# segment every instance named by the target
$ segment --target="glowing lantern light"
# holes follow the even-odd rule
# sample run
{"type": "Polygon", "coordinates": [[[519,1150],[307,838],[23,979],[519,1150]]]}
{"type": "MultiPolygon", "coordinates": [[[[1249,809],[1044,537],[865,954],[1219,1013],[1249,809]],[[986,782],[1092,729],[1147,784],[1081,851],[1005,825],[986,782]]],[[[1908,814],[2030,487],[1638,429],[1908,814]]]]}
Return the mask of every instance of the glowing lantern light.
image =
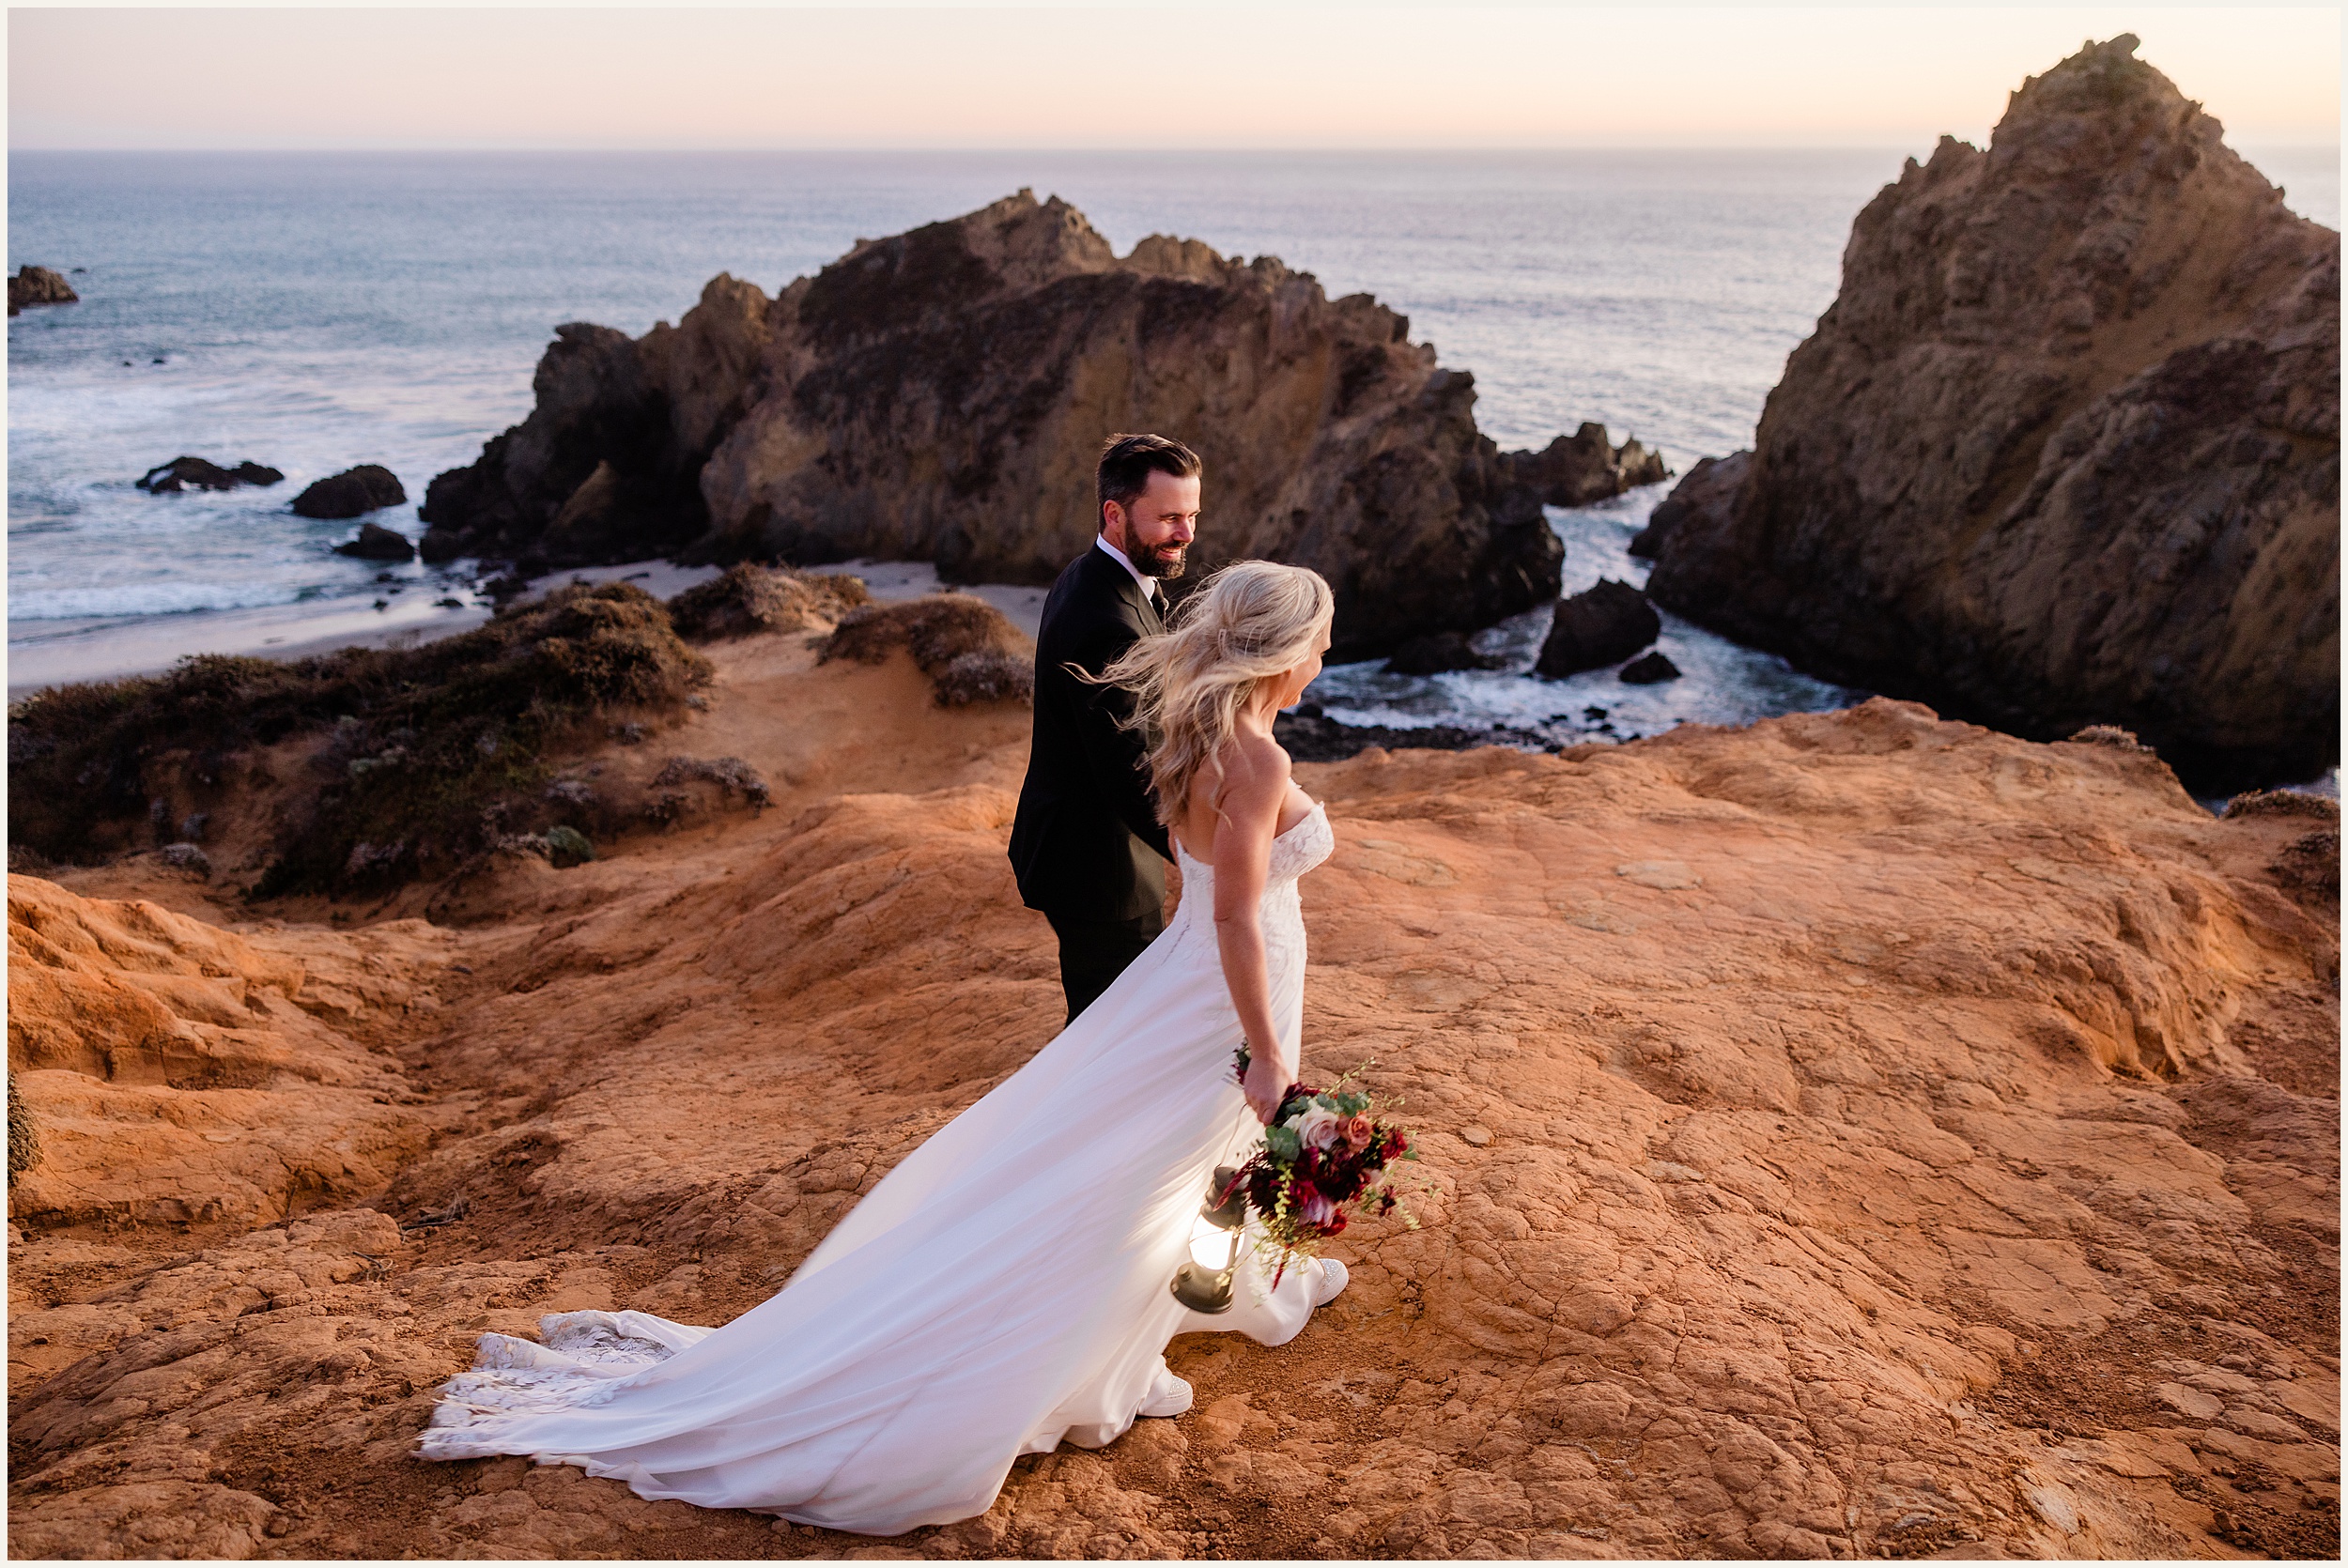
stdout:
{"type": "Polygon", "coordinates": [[[1193,1222],[1189,1242],[1190,1259],[1178,1268],[1171,1283],[1171,1292],[1190,1311],[1214,1315],[1229,1310],[1233,1300],[1233,1282],[1246,1205],[1244,1194],[1234,1187],[1236,1170],[1224,1165],[1216,1168],[1202,1208],[1193,1222]]]}

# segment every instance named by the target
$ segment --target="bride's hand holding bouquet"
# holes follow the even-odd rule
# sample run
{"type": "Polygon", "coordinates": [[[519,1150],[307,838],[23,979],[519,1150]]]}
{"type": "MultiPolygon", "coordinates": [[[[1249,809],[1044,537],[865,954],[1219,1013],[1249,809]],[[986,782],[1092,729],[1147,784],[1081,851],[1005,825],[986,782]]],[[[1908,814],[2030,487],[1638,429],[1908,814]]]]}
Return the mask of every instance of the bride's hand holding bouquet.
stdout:
{"type": "MultiPolygon", "coordinates": [[[[1346,1229],[1349,1206],[1362,1206],[1381,1215],[1400,1211],[1404,1222],[1415,1228],[1415,1221],[1400,1205],[1388,1166],[1418,1158],[1406,1130],[1373,1115],[1381,1106],[1367,1093],[1346,1087],[1350,1072],[1325,1089],[1292,1082],[1282,1084],[1260,1144],[1232,1176],[1229,1187],[1243,1192],[1261,1227],[1262,1245],[1277,1253],[1274,1287],[1293,1257],[1317,1255],[1320,1244],[1346,1229]]],[[[1259,1081],[1290,1077],[1271,1053],[1257,1060],[1244,1042],[1235,1053],[1235,1076],[1254,1107],[1259,1081]]]]}
{"type": "Polygon", "coordinates": [[[1260,1122],[1269,1125],[1275,1120],[1295,1079],[1295,1071],[1280,1063],[1276,1055],[1271,1053],[1250,1060],[1247,1046],[1242,1045],[1239,1053],[1241,1087],[1250,1109],[1260,1122]]]}

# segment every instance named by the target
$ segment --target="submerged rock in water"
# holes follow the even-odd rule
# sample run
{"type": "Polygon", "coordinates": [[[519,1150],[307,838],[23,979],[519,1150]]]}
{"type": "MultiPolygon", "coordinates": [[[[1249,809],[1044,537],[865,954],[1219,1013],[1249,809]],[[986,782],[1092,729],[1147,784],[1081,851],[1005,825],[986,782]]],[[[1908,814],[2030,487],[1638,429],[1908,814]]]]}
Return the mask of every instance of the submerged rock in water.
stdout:
{"type": "Polygon", "coordinates": [[[1769,397],[1752,454],[1694,469],[1656,515],[1651,592],[1659,604],[1834,680],[1922,698],[1954,715],[2047,740],[2101,722],[2134,730],[2205,792],[2317,772],[2339,757],[2340,236],[2287,209],[2281,192],[2223,144],[2220,127],[2134,53],[2125,36],[2086,48],[2016,92],[1987,152],[1945,137],[1926,165],[1912,162],[1855,221],[1839,295],[1769,397]]]}
{"type": "Polygon", "coordinates": [[[1678,679],[1682,673],[1676,664],[1657,649],[1623,667],[1617,677],[1625,683],[1639,684],[1658,684],[1678,679]]]}
{"type": "Polygon", "coordinates": [[[356,539],[332,546],[335,553],[369,560],[406,561],[415,558],[415,547],[403,534],[368,521],[363,525],[356,539]]]}
{"type": "Polygon", "coordinates": [[[134,483],[136,487],[157,494],[177,493],[192,489],[222,491],[246,485],[265,487],[283,482],[283,471],[247,460],[229,469],[201,457],[183,455],[149,470],[134,483]]]}
{"type": "Polygon", "coordinates": [[[1611,577],[1559,602],[1535,668],[1537,674],[1555,678],[1620,663],[1654,641],[1661,632],[1660,617],[1640,590],[1611,577]]]}
{"type": "Polygon", "coordinates": [[[1484,670],[1503,668],[1505,660],[1475,652],[1465,633],[1446,632],[1411,638],[1395,650],[1385,665],[1391,674],[1426,675],[1460,669],[1484,670]]]}
{"type": "Polygon", "coordinates": [[[1562,551],[1539,512],[1545,495],[1587,498],[1662,476],[1659,461],[1632,441],[1615,449],[1596,424],[1541,453],[1504,454],[1475,427],[1473,377],[1436,366],[1433,348],[1408,341],[1408,321],[1362,294],[1337,300],[1274,257],[1225,258],[1198,241],[1151,237],[1120,259],[1079,212],[1024,192],[963,217],[867,243],[770,300],[754,285],[721,274],[680,321],[634,340],[605,327],[564,325],[538,367],[530,419],[488,442],[478,462],[435,478],[423,506],[427,561],[471,554],[551,567],[680,552],[696,561],[927,559],[950,579],[1047,583],[1096,531],[1091,471],[1103,439],[1118,430],[1156,430],[1186,439],[1203,454],[1212,524],[1193,549],[1192,577],[1228,559],[1260,556],[1314,567],[1336,589],[1338,657],[1381,654],[1415,635],[1478,629],[1554,594],[1562,551]]]}
{"type": "Polygon", "coordinates": [[[8,314],[11,316],[18,315],[23,308],[77,302],[78,296],[64,276],[49,269],[26,265],[8,280],[8,314]]]}
{"type": "Polygon", "coordinates": [[[368,512],[404,503],[408,497],[394,473],[381,466],[368,463],[312,483],[292,501],[291,510],[298,515],[319,519],[348,519],[368,512]]]}

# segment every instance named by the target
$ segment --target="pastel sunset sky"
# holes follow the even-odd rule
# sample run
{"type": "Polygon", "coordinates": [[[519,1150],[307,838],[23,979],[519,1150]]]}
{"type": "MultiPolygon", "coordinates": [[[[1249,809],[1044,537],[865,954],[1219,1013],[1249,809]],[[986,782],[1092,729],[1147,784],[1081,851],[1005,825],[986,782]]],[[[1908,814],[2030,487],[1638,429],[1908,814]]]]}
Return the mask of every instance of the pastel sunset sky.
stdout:
{"type": "Polygon", "coordinates": [[[596,8],[16,8],[8,16],[9,137],[12,148],[270,148],[1364,147],[1691,146],[1922,146],[1942,132],[1985,139],[2013,88],[2093,38],[2137,32],[2144,57],[2223,120],[2235,146],[2338,146],[2340,42],[2337,8],[1722,8],[1389,5],[1261,1],[1244,6],[772,8],[753,10],[596,8]]]}

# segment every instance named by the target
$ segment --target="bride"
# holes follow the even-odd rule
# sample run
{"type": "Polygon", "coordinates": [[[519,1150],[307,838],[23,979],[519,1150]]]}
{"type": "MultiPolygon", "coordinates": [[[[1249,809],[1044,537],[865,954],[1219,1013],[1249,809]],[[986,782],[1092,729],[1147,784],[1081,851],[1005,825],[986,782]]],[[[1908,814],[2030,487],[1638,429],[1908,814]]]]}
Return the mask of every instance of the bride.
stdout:
{"type": "Polygon", "coordinates": [[[1305,948],[1296,882],[1334,848],[1326,815],[1293,782],[1271,724],[1321,670],[1334,608],[1329,586],[1310,570],[1244,561],[1214,574],[1179,609],[1167,633],[1136,643],[1104,677],[1134,690],[1160,811],[1177,844],[1183,883],[1178,916],[1116,982],[1034,1058],[904,1159],[834,1229],[775,1297],[719,1330],[687,1327],[639,1312],[555,1314],[540,1320],[544,1344],[490,1333],[480,1341],[475,1368],[447,1383],[418,1451],[427,1460],[517,1453],[623,1481],[642,1498],[758,1510],[837,1530],[886,1535],[984,1513],[1019,1454],[1112,1442],[1139,1416],[1181,1415],[1193,1396],[1162,1355],[1175,1333],[1235,1329],[1269,1345],[1286,1343],[1346,1282],[1333,1260],[1288,1269],[1275,1288],[1244,1247],[1229,1313],[1194,1314],[1169,1291],[1215,1165],[1236,1161],[1298,1072],[1305,948]],[[1233,1084],[1234,1051],[1251,1042],[1248,1079],[1233,1084]]]}

